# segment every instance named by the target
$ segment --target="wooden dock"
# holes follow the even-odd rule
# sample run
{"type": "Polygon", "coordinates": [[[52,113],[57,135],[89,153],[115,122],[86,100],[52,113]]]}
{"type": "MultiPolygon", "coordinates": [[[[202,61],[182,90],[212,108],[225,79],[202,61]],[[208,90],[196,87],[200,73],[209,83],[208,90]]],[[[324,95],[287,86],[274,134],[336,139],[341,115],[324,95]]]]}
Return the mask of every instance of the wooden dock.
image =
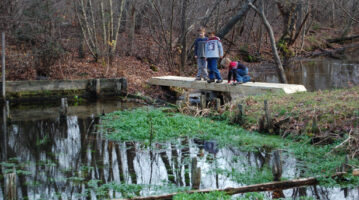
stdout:
{"type": "Polygon", "coordinates": [[[242,96],[255,95],[271,92],[283,92],[289,94],[299,92],[307,92],[306,88],[302,85],[290,84],[270,83],[258,82],[249,82],[241,84],[235,85],[231,85],[227,83],[227,80],[225,80],[221,83],[208,83],[205,81],[195,81],[193,77],[168,76],[163,76],[159,77],[153,77],[147,82],[152,85],[168,86],[185,88],[203,90],[222,92],[228,92],[228,93],[242,96]]]}

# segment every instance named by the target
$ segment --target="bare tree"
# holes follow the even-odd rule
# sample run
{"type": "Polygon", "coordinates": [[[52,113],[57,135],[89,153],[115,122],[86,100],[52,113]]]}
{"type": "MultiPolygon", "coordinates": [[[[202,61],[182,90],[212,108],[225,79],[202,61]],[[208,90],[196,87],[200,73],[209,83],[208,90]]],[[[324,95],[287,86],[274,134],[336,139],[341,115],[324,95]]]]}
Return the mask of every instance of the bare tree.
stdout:
{"type": "Polygon", "coordinates": [[[119,5],[116,7],[120,9],[117,15],[114,13],[115,7],[112,0],[104,0],[96,1],[96,5],[93,4],[92,0],[74,0],[75,11],[84,37],[84,39],[91,54],[95,60],[102,58],[107,58],[109,63],[111,63],[115,52],[116,51],[119,32],[123,11],[124,5],[127,0],[121,0],[119,5]],[[101,18],[101,21],[97,20],[101,18]]]}
{"type": "Polygon", "coordinates": [[[187,12],[188,0],[182,0],[182,14],[181,31],[182,29],[181,38],[181,48],[182,46],[181,55],[181,61],[180,72],[181,74],[184,70],[185,64],[186,64],[187,56],[187,12]]]}
{"type": "MultiPolygon", "coordinates": [[[[175,33],[181,31],[175,31],[175,28],[179,29],[180,25],[179,23],[180,19],[175,17],[180,15],[180,10],[178,10],[179,6],[176,0],[171,0],[169,6],[171,7],[168,9],[167,4],[163,4],[163,1],[159,0],[148,0],[151,7],[151,11],[149,16],[147,20],[150,30],[152,38],[155,41],[159,48],[158,55],[160,55],[162,50],[164,52],[164,56],[170,71],[173,71],[176,64],[176,54],[183,49],[178,46],[180,45],[176,46],[178,41],[180,41],[180,37],[175,37],[175,33]]],[[[167,0],[164,1],[167,2],[167,0]]]]}
{"type": "Polygon", "coordinates": [[[358,7],[358,0],[353,0],[351,6],[351,13],[349,16],[348,14],[346,26],[341,36],[342,37],[343,37],[347,36],[351,29],[354,21],[352,16],[354,16],[357,11],[358,7]]]}
{"type": "Polygon", "coordinates": [[[273,55],[277,66],[277,71],[281,82],[283,83],[287,83],[287,81],[285,73],[277,50],[274,34],[271,26],[267,19],[265,14],[264,11],[264,4],[263,0],[259,0],[259,6],[258,8],[255,6],[250,2],[247,4],[256,11],[261,17],[263,23],[270,37],[271,44],[272,48],[273,55]]]}
{"type": "Polygon", "coordinates": [[[133,49],[135,33],[136,20],[137,10],[137,5],[135,4],[139,3],[135,0],[134,0],[130,2],[130,13],[129,11],[130,17],[129,16],[130,20],[129,33],[128,44],[127,51],[127,55],[133,56],[133,49]]]}
{"type": "Polygon", "coordinates": [[[289,48],[295,43],[303,28],[309,16],[309,12],[306,13],[304,19],[301,19],[301,13],[302,1],[295,1],[291,0],[293,1],[277,1],[276,4],[281,15],[283,20],[283,28],[282,35],[279,40],[278,44],[281,52],[284,56],[286,60],[287,59],[294,56],[294,52],[289,48]],[[301,20],[303,21],[298,21],[301,20]]]}
{"type": "Polygon", "coordinates": [[[255,0],[246,0],[246,2],[243,6],[238,12],[235,16],[233,16],[230,20],[223,28],[218,31],[217,35],[220,37],[224,37],[235,25],[248,11],[250,7],[249,4],[251,4],[255,2],[255,0]]]}

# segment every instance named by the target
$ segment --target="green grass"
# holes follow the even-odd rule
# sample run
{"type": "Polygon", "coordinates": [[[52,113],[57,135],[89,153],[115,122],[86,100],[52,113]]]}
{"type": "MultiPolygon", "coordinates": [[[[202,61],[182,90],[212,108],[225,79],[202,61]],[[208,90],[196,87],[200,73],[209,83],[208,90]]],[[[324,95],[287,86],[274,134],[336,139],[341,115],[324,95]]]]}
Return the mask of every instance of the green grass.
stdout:
{"type": "Polygon", "coordinates": [[[109,114],[102,118],[102,122],[100,126],[101,130],[105,133],[107,139],[118,141],[136,141],[144,144],[148,144],[150,139],[151,125],[152,123],[153,138],[153,142],[164,142],[169,140],[173,140],[177,138],[186,137],[202,139],[206,140],[210,139],[218,141],[220,146],[231,145],[247,149],[247,148],[256,149],[256,147],[269,146],[275,148],[283,146],[285,142],[279,138],[274,136],[265,136],[266,140],[262,140],[263,136],[257,133],[248,131],[237,126],[232,126],[224,121],[216,121],[206,118],[198,118],[175,113],[165,113],[160,110],[162,109],[150,109],[149,110],[143,109],[138,109],[130,111],[120,111],[109,114]]]}
{"type": "MultiPolygon", "coordinates": [[[[111,140],[120,141],[136,141],[148,146],[150,142],[150,133],[153,133],[153,142],[175,141],[175,139],[183,137],[216,140],[220,147],[228,146],[237,148],[243,151],[257,151],[261,148],[276,149],[283,149],[287,152],[295,156],[297,160],[298,168],[301,169],[306,177],[316,176],[320,176],[323,184],[332,185],[336,185],[331,180],[323,177],[333,175],[345,161],[345,154],[336,154],[328,153],[336,144],[320,146],[313,146],[309,144],[310,137],[306,136],[296,137],[292,137],[285,139],[277,136],[261,134],[248,131],[238,126],[229,125],[227,121],[216,121],[206,118],[197,118],[176,113],[166,113],[159,109],[154,109],[150,108],[146,109],[143,108],[130,111],[120,111],[112,113],[102,118],[102,123],[99,129],[105,133],[105,137],[111,140]]],[[[218,171],[229,176],[235,181],[248,184],[264,182],[268,182],[272,178],[268,170],[262,169],[258,171],[254,171],[247,167],[248,173],[258,175],[250,177],[245,177],[243,173],[223,171],[218,171]]],[[[355,184],[359,185],[359,178],[349,177],[350,181],[345,184],[351,185],[355,184]]],[[[353,160],[353,165],[359,166],[358,160],[353,160]]]]}
{"type": "Polygon", "coordinates": [[[227,195],[223,192],[212,192],[210,193],[204,193],[206,194],[198,193],[191,194],[183,193],[179,194],[175,196],[174,196],[173,200],[205,200],[203,199],[210,200],[230,200],[231,198],[231,196],[229,195],[227,195]]]}
{"type": "Polygon", "coordinates": [[[355,87],[348,89],[340,89],[336,90],[299,93],[289,95],[281,94],[269,94],[260,96],[248,97],[237,103],[239,103],[245,106],[245,122],[244,127],[253,130],[258,129],[258,121],[263,115],[264,100],[268,101],[271,117],[277,121],[289,117],[291,121],[281,127],[281,132],[287,132],[298,135],[298,134],[302,134],[310,136],[315,136],[310,128],[314,118],[317,118],[318,127],[323,135],[331,133],[346,135],[351,128],[358,123],[359,119],[359,105],[358,101],[359,97],[359,87],[355,87]]]}

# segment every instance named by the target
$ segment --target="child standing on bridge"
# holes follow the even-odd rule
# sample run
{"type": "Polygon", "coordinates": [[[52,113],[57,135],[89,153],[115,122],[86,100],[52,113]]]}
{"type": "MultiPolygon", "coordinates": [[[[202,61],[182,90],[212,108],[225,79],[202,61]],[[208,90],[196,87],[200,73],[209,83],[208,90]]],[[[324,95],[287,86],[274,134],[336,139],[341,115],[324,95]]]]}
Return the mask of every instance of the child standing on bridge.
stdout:
{"type": "Polygon", "coordinates": [[[224,58],[221,63],[221,65],[228,68],[228,83],[230,83],[231,79],[232,75],[233,76],[234,84],[238,83],[239,84],[243,83],[248,82],[252,79],[251,78],[248,74],[248,67],[247,67],[238,61],[232,61],[228,58],[224,58]]]}
{"type": "Polygon", "coordinates": [[[209,80],[206,82],[210,83],[214,82],[215,78],[217,79],[216,83],[222,83],[223,81],[221,77],[220,73],[217,67],[218,61],[218,59],[223,57],[223,48],[219,38],[215,36],[215,34],[216,33],[213,32],[209,33],[209,38],[207,42],[206,43],[206,56],[208,64],[209,76],[209,80]]]}
{"type": "Polygon", "coordinates": [[[198,29],[198,31],[199,37],[195,40],[194,44],[195,48],[195,57],[197,61],[198,70],[197,75],[195,80],[201,80],[201,76],[206,82],[208,76],[207,69],[207,64],[205,52],[205,48],[206,42],[208,39],[209,38],[205,37],[205,28],[202,27],[198,29]]]}

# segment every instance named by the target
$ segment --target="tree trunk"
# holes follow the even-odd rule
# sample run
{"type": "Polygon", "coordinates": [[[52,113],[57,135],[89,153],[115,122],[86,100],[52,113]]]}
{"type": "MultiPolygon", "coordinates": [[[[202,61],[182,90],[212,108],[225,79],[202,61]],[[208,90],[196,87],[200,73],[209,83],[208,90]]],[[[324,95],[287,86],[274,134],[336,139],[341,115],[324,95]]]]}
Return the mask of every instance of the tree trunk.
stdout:
{"type": "Polygon", "coordinates": [[[130,24],[129,37],[128,44],[127,55],[132,56],[133,54],[133,46],[135,34],[136,18],[136,7],[135,2],[132,2],[131,10],[130,15],[130,24]]]}
{"type": "Polygon", "coordinates": [[[213,31],[217,32],[218,30],[219,25],[220,11],[220,6],[217,6],[216,16],[215,23],[215,30],[213,31]]]}
{"type": "Polygon", "coordinates": [[[121,5],[120,10],[117,21],[117,26],[118,27],[114,28],[114,31],[113,38],[110,39],[112,40],[111,42],[112,46],[111,44],[111,55],[113,55],[115,53],[117,45],[118,36],[121,23],[122,15],[123,17],[123,12],[126,1],[127,0],[121,0],[121,5]]]}
{"type": "Polygon", "coordinates": [[[229,32],[242,17],[247,13],[250,8],[249,4],[251,4],[256,1],[254,0],[247,0],[245,4],[243,6],[238,12],[235,16],[232,17],[229,21],[222,29],[218,31],[216,35],[221,38],[223,38],[226,34],[230,33],[229,32]]]}
{"type": "Polygon", "coordinates": [[[264,8],[263,10],[264,3],[263,5],[263,0],[260,0],[260,6],[258,10],[252,3],[249,3],[249,6],[253,8],[261,17],[263,23],[270,37],[270,40],[272,48],[273,55],[277,66],[277,72],[281,83],[287,83],[286,75],[285,74],[282,63],[279,56],[276,45],[276,43],[273,31],[264,13],[264,8]]]}
{"type": "Polygon", "coordinates": [[[355,15],[357,8],[358,4],[358,0],[352,0],[353,4],[352,2],[351,16],[348,15],[347,20],[347,24],[341,36],[342,37],[346,37],[350,31],[352,27],[353,21],[352,16],[356,16],[355,15]]]}
{"type": "Polygon", "coordinates": [[[136,14],[135,32],[135,33],[139,34],[141,31],[143,23],[144,15],[142,13],[146,13],[148,12],[148,6],[146,5],[138,12],[140,13],[141,13],[141,14],[137,16],[136,14]]]}
{"type": "Polygon", "coordinates": [[[261,25],[260,23],[258,32],[257,36],[258,34],[257,41],[257,54],[260,55],[262,40],[263,35],[263,31],[262,24],[261,25]]]}
{"type": "MultiPolygon", "coordinates": [[[[301,44],[299,53],[300,52],[303,50],[304,46],[305,38],[307,30],[307,23],[305,20],[303,27],[303,29],[301,39],[301,44]]],[[[306,1],[305,9],[305,13],[309,14],[309,0],[306,1]]]]}
{"type": "Polygon", "coordinates": [[[331,15],[332,13],[331,18],[331,26],[334,27],[335,27],[335,0],[332,0],[332,11],[331,15]]]}
{"type": "Polygon", "coordinates": [[[209,13],[209,14],[205,16],[207,17],[204,17],[200,24],[202,25],[200,26],[206,27],[206,26],[211,18],[214,12],[219,5],[222,0],[217,0],[213,5],[213,7],[209,13]]]}
{"type": "Polygon", "coordinates": [[[186,37],[187,39],[187,33],[186,28],[187,30],[187,14],[186,16],[188,0],[182,0],[182,18],[181,27],[182,31],[181,36],[181,47],[182,45],[181,54],[181,58],[180,73],[181,75],[184,71],[184,68],[186,63],[187,57],[187,42],[186,37]]]}

